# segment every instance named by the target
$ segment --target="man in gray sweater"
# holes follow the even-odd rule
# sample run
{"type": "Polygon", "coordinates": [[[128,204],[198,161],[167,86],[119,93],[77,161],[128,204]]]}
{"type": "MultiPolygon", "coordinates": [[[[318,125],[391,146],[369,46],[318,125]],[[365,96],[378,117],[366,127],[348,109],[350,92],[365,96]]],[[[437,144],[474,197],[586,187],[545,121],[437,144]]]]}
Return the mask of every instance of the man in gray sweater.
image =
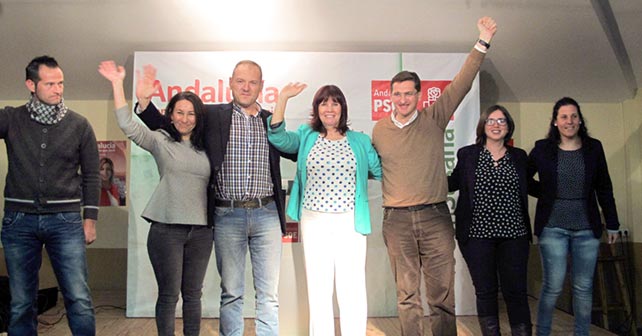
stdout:
{"type": "Polygon", "coordinates": [[[73,335],[95,335],[95,318],[87,278],[86,246],[96,239],[95,225],[97,221],[100,183],[99,174],[99,157],[94,132],[86,118],[68,109],[63,100],[64,80],[63,73],[56,60],[48,56],[41,56],[32,60],[26,68],[26,85],[31,93],[31,98],[25,105],[18,107],[7,107],[0,109],[0,138],[5,140],[9,165],[6,179],[4,213],[1,236],[10,283],[11,303],[9,335],[37,335],[37,310],[38,272],[41,264],[42,248],[46,249],[63,296],[70,329],[73,335]]]}

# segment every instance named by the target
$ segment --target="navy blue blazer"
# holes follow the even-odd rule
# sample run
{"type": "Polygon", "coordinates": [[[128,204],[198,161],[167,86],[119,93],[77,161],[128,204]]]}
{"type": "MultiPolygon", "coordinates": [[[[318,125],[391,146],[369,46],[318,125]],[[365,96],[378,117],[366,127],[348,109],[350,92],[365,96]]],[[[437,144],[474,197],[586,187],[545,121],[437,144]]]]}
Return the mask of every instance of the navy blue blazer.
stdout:
{"type": "MultiPolygon", "coordinates": [[[[588,220],[596,238],[600,238],[603,228],[598,207],[598,202],[602,209],[607,229],[616,230],[620,227],[614,198],[612,185],[602,144],[599,140],[592,138],[583,139],[582,149],[584,160],[585,170],[584,197],[587,203],[588,220]]],[[[536,172],[540,182],[535,182],[529,193],[538,199],[535,218],[535,233],[538,237],[548,222],[557,194],[557,185],[558,145],[554,142],[547,139],[537,140],[528,158],[528,176],[531,180],[536,172]]]]}
{"type": "MultiPolygon", "coordinates": [[[[459,189],[459,196],[455,210],[456,222],[456,238],[460,244],[464,244],[469,238],[470,228],[472,224],[472,216],[474,201],[474,196],[475,174],[480,154],[483,149],[481,145],[474,144],[458,149],[457,156],[458,160],[455,168],[452,173],[448,178],[449,193],[459,189]]],[[[527,161],[527,155],[524,150],[510,146],[506,146],[509,157],[516,169],[519,179],[519,194],[522,207],[522,216],[524,225],[527,229],[528,235],[528,239],[532,240],[530,220],[528,209],[528,196],[527,161]]]]}
{"type": "MultiPolygon", "coordinates": [[[[215,217],[216,183],[216,177],[221,169],[225,154],[230,134],[233,106],[231,102],[224,104],[205,104],[205,150],[210,162],[211,172],[208,194],[208,225],[213,226],[215,217]]],[[[282,187],[280,168],[280,156],[296,161],[297,155],[279,152],[268,140],[269,148],[269,160],[271,175],[273,186],[273,193],[280,220],[282,233],[285,234],[285,225],[286,221],[285,210],[285,192],[282,187]]],[[[138,115],[141,119],[149,128],[153,130],[161,128],[165,124],[165,119],[159,112],[152,102],[146,109],[138,115]]],[[[265,130],[265,135],[267,139],[267,118],[272,114],[264,109],[259,112],[262,119],[265,130]]]]}

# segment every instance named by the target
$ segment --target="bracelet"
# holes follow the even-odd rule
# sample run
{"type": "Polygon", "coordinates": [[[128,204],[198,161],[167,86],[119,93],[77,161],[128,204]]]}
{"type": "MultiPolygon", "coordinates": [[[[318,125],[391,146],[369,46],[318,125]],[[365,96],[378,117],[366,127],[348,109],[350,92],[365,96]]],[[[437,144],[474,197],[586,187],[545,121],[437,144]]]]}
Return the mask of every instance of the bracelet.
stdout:
{"type": "Polygon", "coordinates": [[[480,40],[479,38],[478,43],[487,49],[489,49],[491,45],[487,42],[481,39],[480,40]]]}

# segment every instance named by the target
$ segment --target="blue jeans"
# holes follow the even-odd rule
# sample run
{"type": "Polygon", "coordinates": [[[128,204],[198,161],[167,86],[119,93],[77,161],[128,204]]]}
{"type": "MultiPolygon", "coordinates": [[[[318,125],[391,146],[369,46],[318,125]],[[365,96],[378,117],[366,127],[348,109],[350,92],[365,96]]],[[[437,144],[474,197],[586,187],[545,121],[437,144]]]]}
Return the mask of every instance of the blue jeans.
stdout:
{"type": "Polygon", "coordinates": [[[202,312],[201,298],[204,278],[211,254],[213,242],[213,236],[212,229],[207,226],[153,223],[150,228],[147,244],[148,253],[153,267],[158,287],[158,296],[155,309],[156,323],[159,336],[174,335],[175,327],[175,313],[179,295],[182,294],[183,328],[183,335],[188,336],[199,335],[202,312]]]}
{"type": "Polygon", "coordinates": [[[95,335],[95,320],[93,307],[87,280],[87,271],[85,239],[81,216],[78,212],[72,212],[48,214],[31,214],[19,212],[6,211],[4,216],[1,237],[4,249],[6,263],[10,281],[11,307],[9,335],[37,335],[37,294],[39,285],[38,274],[42,260],[42,249],[44,245],[48,254],[64,300],[69,326],[73,335],[95,335]]]}
{"type": "Polygon", "coordinates": [[[538,308],[537,327],[537,335],[549,335],[551,331],[552,315],[558,297],[562,290],[567,267],[567,258],[570,251],[572,262],[572,276],[573,308],[575,319],[575,335],[589,335],[589,328],[591,320],[593,284],[593,277],[599,249],[599,240],[595,238],[592,230],[572,231],[554,227],[545,227],[539,238],[539,245],[543,269],[543,281],[538,308]]]}
{"type": "Polygon", "coordinates": [[[220,336],[238,336],[243,335],[244,324],[243,317],[243,310],[245,286],[245,273],[246,255],[249,247],[256,300],[256,336],[273,335],[278,335],[279,331],[278,314],[278,288],[281,253],[281,234],[280,223],[275,203],[272,202],[263,207],[254,209],[217,207],[214,230],[214,240],[217,268],[221,279],[220,336]]]}

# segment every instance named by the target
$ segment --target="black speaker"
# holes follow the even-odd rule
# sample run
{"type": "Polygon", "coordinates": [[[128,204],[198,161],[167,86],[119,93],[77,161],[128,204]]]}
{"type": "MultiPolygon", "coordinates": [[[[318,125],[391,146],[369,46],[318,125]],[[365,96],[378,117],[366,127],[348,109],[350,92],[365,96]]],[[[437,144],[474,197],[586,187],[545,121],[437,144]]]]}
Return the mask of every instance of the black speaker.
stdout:
{"type": "Polygon", "coordinates": [[[38,290],[38,313],[39,315],[52,308],[57,305],[58,293],[58,288],[56,287],[49,288],[38,290]]]}
{"type": "Polygon", "coordinates": [[[0,332],[6,332],[8,328],[10,313],[10,297],[9,278],[6,276],[0,276],[0,332]]]}
{"type": "MultiPolygon", "coordinates": [[[[9,278],[6,276],[0,276],[0,332],[6,332],[9,323],[10,311],[10,302],[11,298],[9,284],[9,278]]],[[[57,305],[58,289],[57,287],[51,287],[53,288],[42,289],[38,291],[37,303],[39,315],[57,305]]]]}

